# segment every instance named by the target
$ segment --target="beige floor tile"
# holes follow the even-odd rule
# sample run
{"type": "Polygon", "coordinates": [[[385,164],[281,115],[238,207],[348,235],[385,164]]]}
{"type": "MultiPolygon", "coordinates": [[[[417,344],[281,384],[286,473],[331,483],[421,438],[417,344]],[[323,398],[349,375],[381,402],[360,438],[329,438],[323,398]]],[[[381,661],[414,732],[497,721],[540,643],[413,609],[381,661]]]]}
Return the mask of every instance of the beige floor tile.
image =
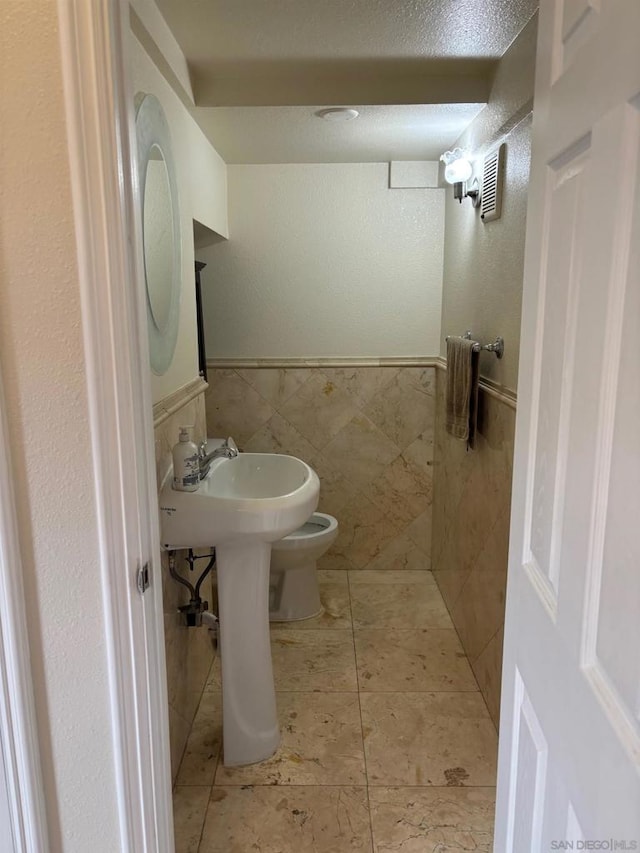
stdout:
{"type": "MultiPolygon", "coordinates": [[[[323,611],[319,616],[303,620],[287,622],[271,622],[272,633],[286,631],[300,631],[335,630],[342,631],[351,629],[351,615],[347,573],[340,571],[322,570],[318,572],[321,603],[323,607],[323,611]]],[[[220,659],[219,654],[212,664],[205,686],[205,692],[219,692],[221,688],[221,678],[220,659]]],[[[357,690],[355,686],[349,689],[357,690]]]]}
{"type": "Polygon", "coordinates": [[[349,572],[349,583],[352,587],[355,584],[399,584],[403,585],[416,584],[424,584],[435,588],[435,580],[432,572],[423,570],[354,570],[349,572]]]}
{"type": "Polygon", "coordinates": [[[419,584],[413,581],[409,583],[365,583],[351,582],[351,577],[358,574],[354,571],[350,574],[351,592],[351,605],[354,628],[422,628],[426,627],[453,628],[452,623],[441,595],[434,583],[426,582],[419,584]]]}
{"type": "Polygon", "coordinates": [[[349,591],[347,583],[347,572],[326,570],[319,572],[319,587],[321,603],[323,607],[323,611],[319,616],[303,620],[288,622],[271,622],[273,629],[294,630],[342,629],[350,629],[352,624],[349,591]],[[330,576],[330,580],[324,579],[330,576]]]}
{"type": "Polygon", "coordinates": [[[216,785],[360,785],[365,783],[364,757],[358,693],[288,693],[284,692],[277,695],[281,732],[281,743],[278,752],[270,759],[259,764],[238,768],[225,768],[220,762],[216,775],[216,785]]]}
{"type": "Polygon", "coordinates": [[[455,630],[451,629],[428,628],[407,630],[401,629],[363,629],[355,631],[355,643],[358,673],[359,689],[364,692],[441,691],[477,691],[478,687],[455,630]]]}
{"type": "Polygon", "coordinates": [[[221,697],[213,692],[204,692],[187,743],[185,751],[177,777],[177,785],[212,785],[216,766],[222,743],[222,714],[221,697]]]}
{"type": "Polygon", "coordinates": [[[355,787],[304,787],[290,786],[285,788],[263,787],[217,787],[213,789],[199,853],[246,853],[253,851],[265,853],[371,853],[371,840],[366,789],[355,787]]]}
{"type": "Polygon", "coordinates": [[[358,688],[352,630],[294,630],[271,628],[271,646],[276,690],[293,691],[355,692],[358,688]]]}
{"type": "Polygon", "coordinates": [[[495,790],[491,788],[374,788],[370,788],[370,801],[375,853],[462,853],[469,850],[475,853],[492,853],[495,798],[495,790]]]}
{"type": "Polygon", "coordinates": [[[175,853],[197,853],[200,841],[211,790],[210,786],[179,786],[174,789],[173,796],[173,806],[175,849],[175,853]]]}
{"type": "Polygon", "coordinates": [[[497,734],[480,693],[360,693],[369,784],[395,786],[413,785],[418,786],[494,786],[496,777],[497,734]]]}

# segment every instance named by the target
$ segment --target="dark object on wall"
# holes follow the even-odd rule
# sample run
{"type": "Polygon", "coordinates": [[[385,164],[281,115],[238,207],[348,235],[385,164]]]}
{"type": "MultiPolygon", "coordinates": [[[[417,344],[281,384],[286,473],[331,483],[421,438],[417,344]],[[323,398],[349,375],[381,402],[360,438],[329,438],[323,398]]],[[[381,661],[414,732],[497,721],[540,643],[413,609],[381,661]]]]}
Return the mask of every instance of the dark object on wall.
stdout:
{"type": "Polygon", "coordinates": [[[207,265],[199,261],[195,261],[195,277],[196,299],[197,330],[199,371],[200,376],[207,380],[207,373],[205,343],[203,315],[201,291],[201,270],[207,265]]]}

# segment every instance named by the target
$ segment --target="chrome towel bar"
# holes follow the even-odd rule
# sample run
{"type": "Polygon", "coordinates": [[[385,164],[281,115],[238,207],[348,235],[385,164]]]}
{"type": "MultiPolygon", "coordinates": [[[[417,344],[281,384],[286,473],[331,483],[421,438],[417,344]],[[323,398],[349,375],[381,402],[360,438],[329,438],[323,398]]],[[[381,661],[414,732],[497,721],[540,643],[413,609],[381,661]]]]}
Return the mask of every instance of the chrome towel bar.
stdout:
{"type": "MultiPolygon", "coordinates": [[[[494,352],[499,360],[504,356],[504,340],[502,337],[498,336],[494,342],[489,344],[480,344],[478,341],[474,342],[473,351],[476,352],[485,351],[494,352]]],[[[462,337],[466,339],[471,339],[471,331],[469,329],[462,337]]],[[[445,341],[448,341],[450,336],[446,336],[445,341]]]]}

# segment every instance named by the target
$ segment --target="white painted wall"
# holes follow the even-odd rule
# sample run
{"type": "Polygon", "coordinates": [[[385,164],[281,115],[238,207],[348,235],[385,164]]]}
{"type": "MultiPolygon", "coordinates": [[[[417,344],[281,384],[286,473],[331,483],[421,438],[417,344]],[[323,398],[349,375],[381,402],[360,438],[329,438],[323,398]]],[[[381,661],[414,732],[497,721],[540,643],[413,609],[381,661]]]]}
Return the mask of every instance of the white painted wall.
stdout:
{"type": "Polygon", "coordinates": [[[198,258],[209,264],[203,272],[203,293],[208,357],[240,358],[351,357],[383,357],[437,354],[440,334],[444,214],[444,191],[439,189],[389,189],[389,164],[317,164],[228,166],[230,240],[198,252],[198,258]]]}
{"type": "Polygon", "coordinates": [[[194,105],[194,98],[187,60],[174,35],[154,0],[129,0],[130,24],[132,30],[156,64],[161,65],[165,76],[172,81],[174,88],[179,91],[186,104],[194,105]]]}
{"type": "Polygon", "coordinates": [[[162,376],[152,375],[152,395],[154,404],[198,376],[197,340],[195,304],[193,225],[194,219],[221,235],[228,236],[227,207],[227,183],[226,166],[187,111],[180,100],[133,33],[130,42],[131,67],[130,72],[134,91],[155,95],[163,106],[169,125],[177,174],[182,240],[182,293],[179,330],[173,361],[167,371],[162,376]]]}
{"type": "Polygon", "coordinates": [[[477,158],[476,172],[481,178],[483,155],[501,141],[506,141],[506,163],[502,214],[500,219],[485,224],[467,199],[461,204],[454,200],[451,188],[447,189],[441,353],[445,352],[444,335],[459,334],[470,328],[477,339],[487,342],[500,335],[505,339],[505,357],[500,361],[490,354],[481,355],[481,373],[511,390],[517,387],[527,196],[529,175],[531,120],[526,118],[505,135],[504,128],[529,109],[533,95],[537,22],[536,15],[514,42],[500,62],[488,104],[455,144],[477,158]]]}
{"type": "Polygon", "coordinates": [[[0,124],[2,131],[0,230],[3,239],[0,257],[0,364],[5,391],[9,440],[12,456],[38,725],[52,851],[110,853],[120,849],[101,586],[79,290],[55,2],[0,3],[0,124]]]}

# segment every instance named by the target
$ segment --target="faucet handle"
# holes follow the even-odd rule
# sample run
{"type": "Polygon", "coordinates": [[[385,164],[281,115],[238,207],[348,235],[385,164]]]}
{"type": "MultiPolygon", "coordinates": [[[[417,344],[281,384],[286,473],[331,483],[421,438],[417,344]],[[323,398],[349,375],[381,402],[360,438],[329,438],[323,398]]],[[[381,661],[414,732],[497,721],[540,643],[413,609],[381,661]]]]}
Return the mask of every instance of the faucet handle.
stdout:
{"type": "Polygon", "coordinates": [[[226,440],[225,442],[225,446],[227,447],[237,455],[239,451],[237,445],[234,440],[230,435],[226,440]]]}
{"type": "Polygon", "coordinates": [[[207,454],[207,438],[201,440],[198,446],[198,452],[200,458],[204,458],[207,454]]]}

